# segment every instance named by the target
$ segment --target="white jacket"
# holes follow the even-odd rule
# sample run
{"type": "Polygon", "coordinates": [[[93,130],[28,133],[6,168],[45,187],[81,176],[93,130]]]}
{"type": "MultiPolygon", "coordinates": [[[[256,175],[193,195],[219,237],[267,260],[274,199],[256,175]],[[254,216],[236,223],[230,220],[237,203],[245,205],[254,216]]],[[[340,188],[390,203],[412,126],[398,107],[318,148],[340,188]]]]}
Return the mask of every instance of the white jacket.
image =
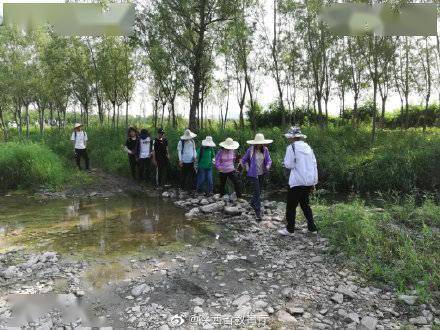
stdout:
{"type": "Polygon", "coordinates": [[[291,188],[295,186],[312,186],[317,184],[318,180],[317,162],[314,153],[312,149],[308,144],[303,141],[295,141],[294,144],[295,153],[293,150],[292,145],[289,145],[286,150],[284,161],[284,167],[291,170],[289,178],[289,185],[291,188]]]}

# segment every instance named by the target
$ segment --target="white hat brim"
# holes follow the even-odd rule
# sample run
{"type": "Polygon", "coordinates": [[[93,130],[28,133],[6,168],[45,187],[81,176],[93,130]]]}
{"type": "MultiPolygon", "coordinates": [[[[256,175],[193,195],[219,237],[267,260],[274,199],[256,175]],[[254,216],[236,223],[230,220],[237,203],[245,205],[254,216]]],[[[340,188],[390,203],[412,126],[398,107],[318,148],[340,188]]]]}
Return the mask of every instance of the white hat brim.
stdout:
{"type": "Polygon", "coordinates": [[[270,144],[274,141],[272,140],[266,139],[261,141],[251,140],[247,141],[248,144],[253,145],[261,145],[270,144]]]}
{"type": "Polygon", "coordinates": [[[191,132],[189,136],[188,135],[184,135],[180,137],[180,139],[185,140],[187,140],[195,138],[197,135],[197,134],[191,132]]]}
{"type": "Polygon", "coordinates": [[[295,138],[297,137],[306,139],[307,137],[306,135],[302,134],[296,134],[294,135],[292,134],[287,133],[283,135],[287,138],[295,138]]]}
{"type": "Polygon", "coordinates": [[[202,146],[213,147],[217,146],[216,145],[214,142],[210,141],[209,142],[205,140],[202,141],[202,146]]]}
{"type": "Polygon", "coordinates": [[[239,143],[235,141],[230,145],[228,145],[223,142],[219,143],[220,146],[226,149],[231,150],[235,150],[239,148],[239,143]]]}

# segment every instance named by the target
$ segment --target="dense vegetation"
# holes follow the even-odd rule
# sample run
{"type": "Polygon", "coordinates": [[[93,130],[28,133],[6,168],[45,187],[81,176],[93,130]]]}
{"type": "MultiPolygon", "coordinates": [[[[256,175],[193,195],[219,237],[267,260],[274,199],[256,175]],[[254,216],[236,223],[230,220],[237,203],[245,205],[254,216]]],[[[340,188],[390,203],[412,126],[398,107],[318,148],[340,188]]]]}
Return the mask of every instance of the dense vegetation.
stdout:
{"type": "Polygon", "coordinates": [[[410,197],[399,204],[389,204],[383,209],[368,208],[360,201],[355,201],[351,203],[340,203],[329,206],[319,205],[317,209],[317,221],[324,234],[330,239],[336,253],[343,251],[356,263],[358,269],[374,280],[391,283],[404,290],[410,287],[418,290],[422,295],[422,299],[427,298],[431,293],[440,290],[440,246],[438,242],[440,238],[439,230],[440,224],[440,207],[428,198],[419,206],[410,197]]]}

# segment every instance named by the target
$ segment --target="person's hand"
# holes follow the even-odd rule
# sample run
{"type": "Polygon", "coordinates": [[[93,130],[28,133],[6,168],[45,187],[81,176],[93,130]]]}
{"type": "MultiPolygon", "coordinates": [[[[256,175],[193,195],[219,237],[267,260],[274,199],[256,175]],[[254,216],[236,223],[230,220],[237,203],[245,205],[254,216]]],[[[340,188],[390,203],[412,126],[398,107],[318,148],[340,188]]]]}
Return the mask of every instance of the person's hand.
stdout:
{"type": "Polygon", "coordinates": [[[179,167],[183,167],[183,162],[179,161],[179,167]]]}
{"type": "Polygon", "coordinates": [[[310,190],[312,192],[316,191],[315,190],[315,185],[313,185],[310,190]]]}

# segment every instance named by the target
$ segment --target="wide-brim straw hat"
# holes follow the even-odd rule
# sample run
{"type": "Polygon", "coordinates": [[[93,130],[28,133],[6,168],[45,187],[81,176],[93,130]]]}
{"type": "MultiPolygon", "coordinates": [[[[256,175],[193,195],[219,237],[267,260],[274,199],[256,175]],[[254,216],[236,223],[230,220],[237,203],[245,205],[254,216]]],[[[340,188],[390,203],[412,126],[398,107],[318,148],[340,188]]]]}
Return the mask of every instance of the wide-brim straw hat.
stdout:
{"type": "Polygon", "coordinates": [[[260,133],[258,133],[254,136],[256,137],[252,140],[248,140],[247,143],[251,145],[264,145],[269,144],[273,142],[273,140],[267,139],[265,139],[264,135],[260,133]]]}
{"type": "Polygon", "coordinates": [[[235,150],[239,148],[239,143],[231,138],[227,138],[226,140],[218,144],[222,147],[229,150],[235,150]]]}
{"type": "Polygon", "coordinates": [[[302,134],[301,129],[298,127],[291,127],[287,133],[285,134],[284,134],[286,138],[301,138],[305,139],[308,137],[304,134],[302,134]]]}
{"type": "Polygon", "coordinates": [[[74,125],[74,129],[75,129],[82,126],[83,125],[79,123],[75,123],[74,125]]]}
{"type": "Polygon", "coordinates": [[[217,145],[214,142],[212,137],[210,136],[205,136],[207,137],[203,140],[202,141],[202,146],[210,147],[214,147],[217,145]]]}
{"type": "Polygon", "coordinates": [[[186,129],[184,133],[185,134],[181,136],[182,141],[183,140],[189,140],[194,138],[198,135],[192,132],[188,129],[186,129]]]}

